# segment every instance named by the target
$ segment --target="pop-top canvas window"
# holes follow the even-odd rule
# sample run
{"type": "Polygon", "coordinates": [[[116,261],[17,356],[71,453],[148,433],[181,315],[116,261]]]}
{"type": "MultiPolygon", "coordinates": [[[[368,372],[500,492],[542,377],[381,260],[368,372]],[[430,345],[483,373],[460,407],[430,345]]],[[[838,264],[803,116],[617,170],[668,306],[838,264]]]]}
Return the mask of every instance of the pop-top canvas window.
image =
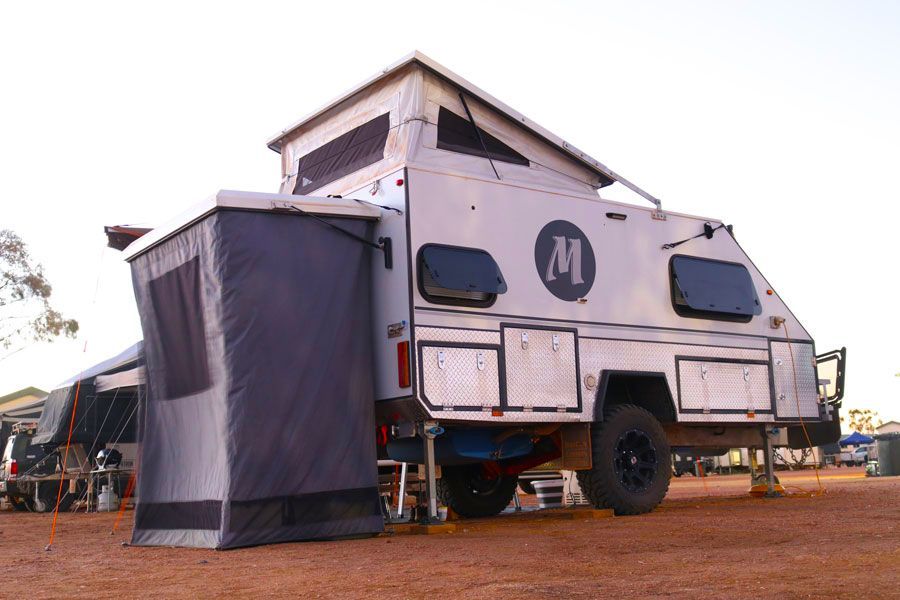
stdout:
{"type": "Polygon", "coordinates": [[[210,380],[207,357],[205,326],[201,302],[199,257],[195,257],[172,270],[149,282],[149,294],[158,325],[164,373],[165,389],[161,391],[164,399],[172,399],[194,394],[210,387],[210,380]]]}
{"type": "Polygon", "coordinates": [[[302,195],[325,185],[381,160],[384,156],[390,125],[389,113],[385,113],[346,133],[305,155],[299,159],[293,195],[302,195]]]}
{"type": "Polygon", "coordinates": [[[674,256],[671,262],[672,293],[674,306],[677,313],[683,316],[716,319],[722,319],[748,322],[755,315],[761,314],[762,309],[749,272],[745,266],[741,264],[686,256],[674,256]]]}
{"type": "Polygon", "coordinates": [[[493,304],[497,295],[507,292],[507,285],[498,265],[491,255],[483,250],[439,245],[426,245],[421,250],[419,256],[419,280],[421,294],[430,302],[444,304],[458,304],[484,307],[493,304]]]}
{"type": "Polygon", "coordinates": [[[488,158],[488,153],[492,160],[528,166],[529,160],[498,139],[480,128],[478,130],[488,152],[487,154],[479,140],[471,121],[457,115],[444,107],[440,107],[438,121],[437,148],[444,150],[488,158]]]}

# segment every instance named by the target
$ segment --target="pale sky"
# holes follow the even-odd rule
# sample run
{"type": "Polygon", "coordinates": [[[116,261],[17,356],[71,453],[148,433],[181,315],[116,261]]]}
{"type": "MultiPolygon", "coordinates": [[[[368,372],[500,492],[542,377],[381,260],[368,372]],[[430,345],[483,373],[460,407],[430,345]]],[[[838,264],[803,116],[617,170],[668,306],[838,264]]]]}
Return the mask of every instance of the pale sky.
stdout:
{"type": "MultiPolygon", "coordinates": [[[[900,420],[900,338],[897,211],[900,164],[900,5],[888,2],[499,2],[277,3],[258,0],[252,3],[10,2],[0,7],[0,228],[11,228],[24,238],[50,278],[56,307],[82,323],[80,339],[32,346],[0,362],[0,395],[31,384],[46,389],[141,339],[128,266],[117,251],[105,249],[104,224],[158,224],[219,189],[278,191],[279,156],[265,147],[266,138],[412,50],[420,50],[661,198],[666,209],[721,219],[734,225],[737,239],[816,340],[818,351],[848,346],[847,406],[876,408],[885,420],[900,420]]],[[[607,189],[604,196],[642,204],[634,195],[607,189]]]]}

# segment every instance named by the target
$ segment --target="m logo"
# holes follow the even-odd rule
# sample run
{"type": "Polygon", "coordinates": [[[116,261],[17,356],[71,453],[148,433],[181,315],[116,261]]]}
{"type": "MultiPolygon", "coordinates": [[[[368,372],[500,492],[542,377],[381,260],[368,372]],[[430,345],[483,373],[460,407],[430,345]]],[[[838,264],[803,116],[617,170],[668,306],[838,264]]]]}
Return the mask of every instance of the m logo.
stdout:
{"type": "Polygon", "coordinates": [[[593,284],[596,271],[596,265],[592,246],[583,232],[569,221],[558,220],[549,223],[539,232],[535,245],[535,262],[537,270],[545,286],[554,296],[567,301],[574,301],[586,296],[593,284]]]}
{"type": "Polygon", "coordinates": [[[576,285],[584,283],[581,274],[581,239],[570,239],[563,236],[553,236],[554,244],[553,251],[547,266],[545,278],[545,282],[548,283],[556,279],[554,275],[554,270],[556,270],[561,274],[566,273],[570,273],[570,280],[572,285],[576,285]]]}

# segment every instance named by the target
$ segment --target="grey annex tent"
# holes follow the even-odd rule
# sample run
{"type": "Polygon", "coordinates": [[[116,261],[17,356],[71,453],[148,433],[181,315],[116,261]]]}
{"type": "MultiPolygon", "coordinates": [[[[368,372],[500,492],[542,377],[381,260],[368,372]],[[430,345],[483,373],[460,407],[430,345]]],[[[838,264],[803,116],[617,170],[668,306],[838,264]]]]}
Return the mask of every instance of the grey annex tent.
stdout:
{"type": "Polygon", "coordinates": [[[274,211],[271,200],[255,202],[252,195],[222,192],[175,227],[155,230],[127,248],[145,343],[148,393],[142,416],[134,544],[224,548],[288,541],[378,533],[383,527],[377,490],[369,296],[370,266],[375,250],[359,240],[370,235],[370,223],[363,219],[306,216],[296,211],[274,211]]]}
{"type": "Polygon", "coordinates": [[[137,406],[143,382],[142,343],[138,342],[117,355],[87,369],[57,386],[45,399],[33,444],[64,444],[67,440],[69,429],[72,423],[72,442],[99,445],[115,442],[132,443],[136,441],[137,406]],[[78,400],[73,424],[72,412],[77,394],[78,400]]]}

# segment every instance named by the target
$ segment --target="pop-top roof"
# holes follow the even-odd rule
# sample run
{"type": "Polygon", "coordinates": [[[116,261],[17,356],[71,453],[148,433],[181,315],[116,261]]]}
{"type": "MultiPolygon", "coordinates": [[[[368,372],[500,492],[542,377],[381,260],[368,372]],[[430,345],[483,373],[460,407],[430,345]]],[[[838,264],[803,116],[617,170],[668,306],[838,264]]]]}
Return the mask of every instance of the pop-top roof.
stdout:
{"type": "Polygon", "coordinates": [[[526,117],[463,78],[418,51],[414,51],[348,91],[342,94],[324,106],[269,138],[267,146],[280,154],[285,139],[306,124],[377,83],[411,64],[416,64],[454,85],[461,91],[483,103],[510,120],[526,131],[536,136],[560,152],[603,178],[618,182],[656,205],[660,206],[659,200],[613,171],[600,162],[526,117]]]}

